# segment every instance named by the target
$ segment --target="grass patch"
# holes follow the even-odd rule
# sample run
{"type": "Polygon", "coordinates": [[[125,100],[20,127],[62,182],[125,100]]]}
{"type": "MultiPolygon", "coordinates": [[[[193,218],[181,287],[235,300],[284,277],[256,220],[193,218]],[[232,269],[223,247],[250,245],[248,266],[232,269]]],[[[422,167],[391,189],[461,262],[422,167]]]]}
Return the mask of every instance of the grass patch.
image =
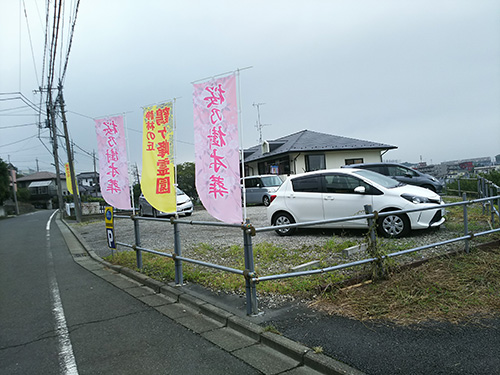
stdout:
{"type": "MultiPolygon", "coordinates": [[[[298,277],[259,283],[257,289],[260,295],[283,295],[314,300],[313,306],[329,313],[342,315],[362,320],[389,320],[405,324],[416,323],[429,320],[444,320],[455,322],[467,320],[474,321],[486,317],[490,317],[500,312],[500,249],[496,248],[488,252],[475,250],[468,254],[433,260],[419,267],[394,274],[387,280],[381,280],[359,288],[339,289],[339,284],[347,279],[370,270],[369,265],[353,270],[298,277]]],[[[257,276],[286,273],[295,266],[317,260],[321,268],[329,267],[347,261],[340,256],[343,249],[362,243],[363,239],[357,241],[347,240],[341,236],[335,236],[326,240],[323,246],[284,247],[269,243],[254,243],[254,260],[257,276]]],[[[183,262],[183,275],[186,282],[199,284],[215,291],[232,292],[243,294],[245,290],[245,279],[239,275],[220,271],[183,262]]],[[[241,270],[245,268],[243,247],[237,245],[215,248],[207,243],[201,243],[187,250],[185,256],[241,270]]],[[[175,279],[174,260],[143,252],[143,274],[163,282],[171,282],[175,279]]],[[[463,234],[463,207],[449,207],[445,231],[452,237],[463,234]]],[[[475,232],[489,229],[488,214],[483,214],[481,205],[472,205],[468,208],[469,230],[475,232]]],[[[380,250],[387,253],[416,247],[417,236],[397,240],[378,238],[377,242],[380,250]]],[[[109,262],[136,270],[136,252],[125,251],[106,258],[109,262]]],[[[499,234],[475,238],[470,244],[499,239],[499,234]]],[[[421,253],[414,253],[407,257],[421,259],[421,253]]],[[[396,267],[392,257],[386,268],[396,267]]]]}
{"type": "Polygon", "coordinates": [[[355,288],[338,289],[325,294],[313,304],[317,307],[329,313],[342,315],[361,320],[389,320],[404,324],[418,323],[424,321],[477,322],[483,318],[498,316],[500,309],[500,249],[496,248],[490,251],[475,250],[469,254],[465,254],[432,260],[419,267],[395,274],[389,279],[355,288]]]}
{"type": "MultiPolygon", "coordinates": [[[[255,269],[258,275],[263,275],[289,272],[290,267],[314,260],[320,260],[320,267],[330,265],[328,258],[332,254],[331,245],[323,249],[316,247],[291,249],[267,243],[259,243],[254,246],[254,255],[255,269]]],[[[318,275],[265,282],[258,285],[259,293],[268,294],[287,294],[296,297],[311,297],[318,292],[319,286],[332,285],[346,279],[346,275],[339,273],[328,273],[318,275]]],[[[217,291],[245,293],[245,281],[242,276],[192,264],[183,261],[183,275],[184,281],[199,284],[217,291]]],[[[172,259],[149,253],[143,251],[143,269],[139,271],[150,277],[163,282],[169,282],[175,280],[175,267],[172,259]]],[[[243,247],[235,245],[217,249],[217,264],[241,270],[245,269],[243,247]]],[[[108,262],[137,270],[135,252],[126,251],[116,253],[105,258],[108,262]]],[[[192,251],[194,258],[210,262],[215,251],[209,244],[199,244],[192,251]]],[[[343,244],[336,244],[337,252],[352,245],[349,241],[343,244]]]]}

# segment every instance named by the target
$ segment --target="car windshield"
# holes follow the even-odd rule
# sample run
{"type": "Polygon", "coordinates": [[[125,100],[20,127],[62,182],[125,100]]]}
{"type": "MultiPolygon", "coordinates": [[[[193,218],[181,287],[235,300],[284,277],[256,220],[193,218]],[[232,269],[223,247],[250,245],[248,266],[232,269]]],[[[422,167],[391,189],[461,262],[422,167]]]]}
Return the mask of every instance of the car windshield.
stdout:
{"type": "Polygon", "coordinates": [[[372,181],[386,188],[394,188],[403,185],[403,184],[398,181],[375,172],[368,170],[361,170],[354,172],[354,173],[372,181]]]}
{"type": "Polygon", "coordinates": [[[279,186],[282,184],[282,180],[277,176],[265,176],[267,177],[262,177],[261,179],[264,187],[268,187],[279,186]]]}

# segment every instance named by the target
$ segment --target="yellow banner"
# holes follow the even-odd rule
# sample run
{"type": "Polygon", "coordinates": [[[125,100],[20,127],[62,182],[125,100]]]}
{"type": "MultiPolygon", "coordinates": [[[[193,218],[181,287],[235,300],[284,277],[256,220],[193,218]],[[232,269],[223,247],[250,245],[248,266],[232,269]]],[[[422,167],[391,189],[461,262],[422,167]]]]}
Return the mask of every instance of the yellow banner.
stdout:
{"type": "MultiPolygon", "coordinates": [[[[67,188],[70,194],[73,194],[73,190],[71,176],[70,170],[69,163],[67,163],[65,164],[66,180],[67,188]]],[[[78,185],[76,190],[77,192],[78,195],[78,185]]]]}
{"type": "Polygon", "coordinates": [[[173,116],[172,103],[166,103],[161,105],[156,105],[144,108],[143,119],[143,150],[142,165],[141,188],[143,194],[146,199],[156,210],[169,213],[175,213],[177,209],[174,171],[173,144],[173,116]]]}

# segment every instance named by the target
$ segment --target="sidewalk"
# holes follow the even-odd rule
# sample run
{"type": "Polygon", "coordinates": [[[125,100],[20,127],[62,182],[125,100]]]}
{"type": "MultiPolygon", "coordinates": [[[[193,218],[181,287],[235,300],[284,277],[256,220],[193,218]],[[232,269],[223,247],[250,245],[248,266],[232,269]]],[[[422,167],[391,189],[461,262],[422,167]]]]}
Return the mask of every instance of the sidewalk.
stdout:
{"type": "Polygon", "coordinates": [[[363,373],[355,369],[283,336],[268,331],[251,318],[246,316],[244,302],[238,297],[219,299],[211,293],[197,286],[179,287],[159,282],[127,268],[110,264],[98,257],[82,237],[64,222],[58,219],[57,223],[75,261],[86,269],[152,307],[167,317],[194,332],[265,374],[287,374],[291,375],[312,374],[348,374],[357,375],[363,373]]]}

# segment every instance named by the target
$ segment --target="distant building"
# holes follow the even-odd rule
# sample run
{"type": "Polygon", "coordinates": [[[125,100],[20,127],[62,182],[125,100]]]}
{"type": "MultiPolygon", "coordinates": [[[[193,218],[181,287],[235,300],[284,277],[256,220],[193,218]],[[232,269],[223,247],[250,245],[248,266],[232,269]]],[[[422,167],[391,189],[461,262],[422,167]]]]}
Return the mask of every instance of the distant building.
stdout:
{"type": "MultiPolygon", "coordinates": [[[[17,179],[17,184],[18,188],[27,188],[30,192],[30,199],[35,206],[46,208],[52,208],[52,199],[57,200],[57,176],[55,173],[47,172],[37,172],[24,177],[22,177],[17,179]]],[[[60,175],[63,196],[68,195],[69,193],[66,184],[66,175],[60,175]]]]}
{"type": "Polygon", "coordinates": [[[448,174],[448,166],[444,164],[424,165],[425,163],[421,164],[423,165],[419,165],[416,169],[421,172],[424,173],[428,174],[437,178],[443,178],[447,176],[448,174]]]}
{"type": "Polygon", "coordinates": [[[468,169],[472,164],[472,167],[479,167],[488,166],[492,165],[492,161],[491,157],[481,157],[479,158],[473,158],[460,160],[450,161],[443,162],[442,164],[451,165],[458,165],[463,164],[465,168],[463,169],[468,169]]]}
{"type": "Polygon", "coordinates": [[[99,173],[95,172],[82,172],[76,176],[79,189],[81,195],[85,195],[95,197],[101,197],[100,187],[99,182],[99,173]]]}

